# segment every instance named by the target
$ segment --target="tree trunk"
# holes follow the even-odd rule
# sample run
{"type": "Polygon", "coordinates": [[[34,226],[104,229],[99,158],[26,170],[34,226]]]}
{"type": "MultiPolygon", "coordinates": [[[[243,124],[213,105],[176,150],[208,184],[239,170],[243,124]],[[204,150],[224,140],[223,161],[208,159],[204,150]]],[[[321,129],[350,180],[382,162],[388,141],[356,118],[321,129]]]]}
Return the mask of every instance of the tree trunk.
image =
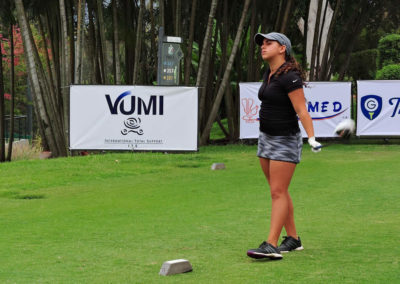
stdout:
{"type": "Polygon", "coordinates": [[[25,55],[27,63],[28,73],[30,79],[36,102],[37,102],[36,106],[38,110],[40,122],[43,126],[43,131],[46,137],[46,140],[49,145],[50,149],[55,156],[59,155],[59,151],[57,145],[53,132],[49,118],[47,114],[44,101],[42,95],[41,87],[40,86],[38,73],[36,67],[35,53],[34,48],[35,48],[34,43],[32,39],[31,31],[26,17],[25,12],[23,5],[22,0],[15,0],[15,2],[18,20],[22,35],[24,44],[25,55]]]}
{"type": "Polygon", "coordinates": [[[182,18],[181,15],[182,11],[181,10],[181,0],[176,0],[176,9],[175,26],[175,35],[179,37],[181,36],[181,24],[182,26],[181,19],[182,18]]]}
{"type": "Polygon", "coordinates": [[[315,76],[314,76],[316,80],[320,80],[320,53],[322,46],[322,36],[324,31],[324,27],[325,23],[327,10],[329,2],[328,0],[325,0],[325,6],[323,15],[323,19],[319,34],[318,47],[316,58],[316,65],[315,72],[315,76]]]}
{"type": "Polygon", "coordinates": [[[165,6],[164,0],[159,0],[160,17],[160,25],[162,28],[163,26],[165,31],[165,6]]]}
{"type": "Polygon", "coordinates": [[[31,29],[24,12],[23,5],[21,10],[22,10],[21,17],[20,21],[21,31],[25,28],[25,30],[22,34],[24,45],[25,53],[28,63],[29,75],[31,75],[31,81],[37,104],[36,105],[39,110],[40,117],[43,121],[39,124],[49,128],[49,130],[44,129],[43,131],[46,135],[46,139],[51,150],[54,156],[67,156],[67,147],[65,133],[65,128],[63,122],[63,112],[62,101],[60,98],[60,105],[62,106],[57,105],[55,93],[58,93],[50,87],[49,79],[46,76],[33,36],[31,29]],[[25,48],[27,44],[29,52],[25,48]],[[30,67],[30,60],[33,63],[30,67]]]}
{"type": "MultiPolygon", "coordinates": [[[[66,6],[67,26],[69,45],[69,57],[68,55],[69,62],[69,66],[68,68],[70,73],[68,78],[69,86],[73,81],[75,70],[75,39],[74,18],[74,11],[73,7],[74,5],[73,1],[76,1],[74,0],[66,0],[66,6]]],[[[69,93],[69,89],[68,92],[69,93]]],[[[69,94],[68,95],[69,98],[69,94]]]]}
{"type": "MultiPolygon", "coordinates": [[[[206,62],[203,69],[208,71],[204,75],[204,83],[203,88],[204,110],[202,114],[202,121],[200,121],[200,132],[202,132],[205,126],[207,118],[211,109],[212,103],[215,97],[214,91],[218,90],[215,87],[222,78],[218,78],[215,81],[215,64],[217,48],[218,35],[218,31],[217,26],[215,30],[214,29],[213,39],[209,48],[208,54],[206,57],[206,62]]],[[[215,20],[218,22],[218,19],[215,20]]]]}
{"type": "MultiPolygon", "coordinates": [[[[204,38],[202,51],[199,64],[196,83],[196,87],[204,87],[205,83],[203,79],[203,70],[207,61],[206,57],[210,57],[209,53],[211,42],[212,31],[213,21],[215,16],[218,0],[212,0],[210,12],[209,14],[207,27],[205,36],[204,38]]],[[[200,88],[200,95],[199,118],[199,122],[201,122],[203,117],[205,102],[205,97],[206,93],[204,88],[200,88]]]]}
{"type": "Polygon", "coordinates": [[[215,15],[218,2],[218,0],[212,0],[211,7],[208,19],[207,27],[203,43],[202,51],[198,68],[197,78],[196,82],[196,86],[202,86],[203,82],[203,73],[206,61],[206,59],[211,43],[212,32],[213,22],[215,15]]]}
{"type": "Polygon", "coordinates": [[[112,0],[113,21],[113,42],[114,50],[113,48],[114,76],[115,84],[119,85],[121,83],[120,78],[120,64],[119,49],[119,45],[118,24],[117,4],[117,0],[112,0]]]}
{"type": "Polygon", "coordinates": [[[216,25],[213,29],[214,34],[212,36],[211,44],[208,51],[205,62],[204,66],[204,70],[207,70],[207,73],[203,73],[204,79],[203,77],[204,82],[203,89],[204,110],[202,114],[202,120],[200,126],[200,133],[202,132],[206,124],[208,116],[212,106],[212,101],[213,103],[217,91],[216,87],[221,81],[221,75],[217,79],[215,76],[215,64],[217,52],[217,48],[219,28],[218,21],[219,23],[218,15],[216,15],[215,20],[216,25]]]}
{"type": "Polygon", "coordinates": [[[14,31],[13,24],[10,24],[10,62],[11,60],[10,68],[11,68],[10,72],[11,94],[10,115],[10,124],[8,149],[7,160],[11,162],[12,153],[12,149],[14,138],[14,114],[15,92],[15,79],[14,72],[15,74],[14,61],[14,40],[13,33],[14,31]]]}
{"type": "MultiPolygon", "coordinates": [[[[261,32],[267,32],[269,28],[273,26],[272,22],[273,15],[275,11],[274,12],[272,8],[270,12],[271,13],[262,13],[261,16],[261,32]]],[[[260,48],[256,46],[256,52],[257,50],[258,54],[256,57],[256,65],[254,69],[254,77],[257,82],[261,76],[260,72],[264,63],[260,54],[260,48]]],[[[266,4],[270,4],[272,2],[270,1],[266,1],[266,4]]]]}
{"type": "Polygon", "coordinates": [[[341,0],[338,0],[336,4],[336,5],[332,19],[329,29],[323,54],[322,60],[321,63],[321,80],[325,81],[329,80],[328,76],[327,76],[329,72],[330,66],[327,65],[328,59],[329,50],[331,39],[332,39],[333,31],[336,21],[341,3],[341,0]]]}
{"type": "Polygon", "coordinates": [[[226,109],[228,125],[229,133],[229,140],[232,142],[236,139],[235,134],[236,133],[235,128],[235,115],[233,98],[232,93],[232,89],[230,85],[228,85],[226,89],[224,97],[224,101],[226,109]]]}
{"type": "MultiPolygon", "coordinates": [[[[229,10],[230,10],[229,13],[229,19],[235,19],[237,11],[237,9],[238,5],[244,1],[240,0],[230,0],[229,3],[229,7],[230,5],[229,10]],[[239,4],[238,3],[239,1],[239,4]]],[[[231,24],[232,26],[232,23],[231,24]]]]}
{"type": "MultiPolygon", "coordinates": [[[[228,37],[229,33],[228,10],[229,7],[228,0],[224,0],[223,17],[223,25],[222,32],[221,40],[222,38],[221,47],[221,67],[218,76],[219,79],[222,75],[223,70],[226,70],[228,37]]],[[[234,110],[232,94],[232,90],[230,84],[228,83],[224,97],[224,101],[226,110],[228,125],[228,129],[229,133],[228,137],[231,142],[234,139],[235,135],[234,110]]],[[[250,42],[249,55],[249,60],[248,81],[252,81],[252,75],[254,75],[254,70],[252,73],[252,69],[254,69],[254,51],[255,47],[253,38],[255,33],[255,28],[256,8],[257,6],[255,2],[252,7],[251,24],[251,28],[252,32],[250,36],[251,40],[250,42]]],[[[218,85],[217,90],[218,90],[220,85],[218,85]]],[[[219,83],[222,81],[223,80],[219,80],[219,83]]]]}
{"type": "Polygon", "coordinates": [[[308,25],[308,21],[310,6],[310,0],[307,0],[306,3],[306,13],[304,21],[304,28],[303,43],[302,62],[302,66],[303,70],[307,70],[307,43],[308,25]]]}
{"type": "Polygon", "coordinates": [[[125,53],[125,84],[132,85],[133,71],[134,60],[135,46],[134,29],[135,25],[134,20],[134,15],[135,15],[133,6],[133,1],[129,0],[124,0],[124,14],[125,22],[129,28],[125,31],[124,35],[125,53]]]}
{"type": "MultiPolygon", "coordinates": [[[[249,45],[248,60],[247,81],[250,82],[254,80],[253,75],[254,77],[254,72],[255,58],[254,60],[255,52],[255,48],[254,37],[256,32],[257,24],[256,26],[257,6],[257,1],[255,1],[252,6],[251,16],[250,33],[250,40],[249,45]]],[[[224,20],[228,20],[225,17],[224,18],[224,20]]],[[[228,24],[224,22],[224,25],[228,24]]]]}
{"type": "Polygon", "coordinates": [[[185,64],[184,73],[185,71],[184,79],[184,83],[187,87],[190,83],[191,65],[192,57],[193,45],[194,33],[195,19],[197,3],[197,0],[192,0],[191,11],[190,25],[189,32],[189,37],[187,50],[185,60],[185,64]]]}
{"type": "MultiPolygon", "coordinates": [[[[60,101],[57,95],[59,95],[58,94],[54,87],[54,81],[53,83],[52,73],[49,66],[51,65],[50,60],[48,54],[48,52],[46,52],[46,61],[47,77],[45,73],[43,67],[40,73],[43,73],[42,78],[42,85],[46,86],[46,92],[52,101],[51,105],[55,107],[56,107],[59,102],[60,104],[60,101]]],[[[43,46],[41,47],[46,51],[48,51],[47,42],[47,38],[46,38],[42,23],[40,16],[38,20],[39,26],[39,31],[42,37],[43,46]]],[[[39,65],[42,66],[42,64],[39,65]]]]}
{"type": "Polygon", "coordinates": [[[84,25],[85,17],[85,0],[78,0],[78,4],[77,11],[78,9],[77,30],[76,55],[75,59],[76,61],[75,66],[75,70],[74,83],[77,84],[81,84],[82,71],[83,67],[83,56],[82,58],[83,52],[84,25]]]}
{"type": "Polygon", "coordinates": [[[103,0],[97,0],[97,23],[99,36],[100,44],[101,48],[99,57],[101,61],[101,69],[100,67],[102,78],[104,83],[107,84],[109,83],[107,71],[107,60],[106,41],[104,24],[103,9],[103,0]]]}
{"type": "Polygon", "coordinates": [[[138,19],[136,37],[135,59],[134,66],[132,84],[138,84],[138,78],[140,65],[141,57],[142,36],[143,26],[143,14],[145,9],[145,5],[144,0],[140,0],[140,6],[138,19]]]}
{"type": "Polygon", "coordinates": [[[68,141],[69,137],[69,91],[69,87],[71,83],[70,62],[69,44],[68,37],[68,31],[67,22],[66,9],[64,0],[59,0],[60,10],[61,25],[62,35],[61,40],[63,47],[63,52],[62,61],[63,63],[61,71],[62,84],[61,85],[62,89],[63,115],[66,145],[69,145],[68,141]]]}
{"type": "MultiPolygon", "coordinates": [[[[49,12],[47,10],[44,19],[44,23],[45,27],[48,32],[50,39],[50,49],[51,56],[53,60],[48,62],[50,65],[50,69],[52,74],[53,82],[54,89],[56,93],[56,104],[58,107],[62,107],[61,98],[61,94],[60,64],[58,50],[59,50],[58,46],[59,42],[59,32],[55,32],[52,30],[58,28],[56,27],[51,28],[49,12]]],[[[59,109],[59,113],[62,113],[63,109],[59,109]]]]}
{"type": "Polygon", "coordinates": [[[281,26],[282,13],[283,8],[284,0],[280,0],[279,2],[279,6],[278,11],[276,15],[276,19],[274,29],[275,31],[279,31],[281,26]]]}
{"type": "Polygon", "coordinates": [[[223,73],[226,68],[227,60],[228,60],[227,55],[227,49],[229,32],[228,13],[228,0],[224,0],[223,6],[222,19],[222,23],[221,21],[217,21],[217,31],[220,35],[221,49],[220,63],[220,67],[216,76],[215,91],[216,92],[217,92],[222,81],[223,73]]]}
{"type": "Polygon", "coordinates": [[[287,30],[289,16],[293,0],[288,0],[286,4],[285,12],[284,13],[282,22],[280,26],[280,33],[286,33],[286,28],[287,30]]]}
{"type": "MultiPolygon", "coordinates": [[[[244,68],[240,67],[246,64],[246,62],[247,61],[243,60],[243,50],[245,46],[244,44],[239,44],[238,51],[239,56],[238,56],[235,58],[236,62],[236,66],[234,66],[237,73],[237,82],[241,82],[245,80],[243,77],[244,72],[244,68]]],[[[245,25],[244,27],[243,34],[246,36],[248,33],[249,27],[250,29],[249,25],[245,25]]]]}
{"type": "Polygon", "coordinates": [[[88,14],[89,18],[88,43],[88,48],[89,50],[88,55],[90,59],[93,71],[93,75],[92,82],[95,84],[103,84],[101,70],[100,61],[98,56],[99,50],[102,48],[98,44],[98,38],[97,27],[95,19],[95,7],[91,4],[92,1],[88,1],[88,14]]]}
{"type": "Polygon", "coordinates": [[[49,144],[47,140],[46,135],[44,131],[45,127],[43,123],[43,121],[40,117],[39,111],[37,106],[39,105],[37,100],[37,96],[33,94],[32,87],[32,83],[29,76],[28,75],[27,82],[27,90],[28,96],[27,94],[28,100],[28,101],[32,102],[34,107],[32,109],[33,111],[32,116],[32,120],[35,115],[38,126],[39,133],[38,134],[41,138],[41,145],[45,151],[51,151],[49,144]],[[29,100],[29,96],[31,99],[29,100]]]}
{"type": "MultiPolygon", "coordinates": [[[[39,31],[43,39],[44,50],[46,51],[46,57],[45,55],[46,63],[46,67],[49,79],[49,83],[51,91],[52,90],[56,90],[56,88],[53,75],[54,74],[51,69],[51,63],[48,51],[49,49],[47,43],[47,39],[45,34],[43,25],[42,21],[42,17],[39,17],[38,24],[39,22],[39,31]]],[[[58,98],[53,94],[56,98],[56,103],[59,103],[58,98]]]]}
{"type": "MultiPolygon", "coordinates": [[[[50,123],[50,127],[57,149],[53,149],[52,152],[54,152],[54,156],[67,156],[68,152],[67,151],[67,137],[65,137],[66,133],[63,120],[63,111],[59,111],[60,109],[63,110],[63,102],[61,98],[60,98],[59,102],[61,106],[58,106],[56,102],[56,97],[55,93],[58,94],[56,90],[52,90],[49,83],[49,80],[46,76],[38,50],[34,40],[32,31],[29,28],[29,33],[30,39],[34,46],[33,51],[35,66],[39,79],[40,95],[42,98],[48,118],[50,123]]],[[[69,92],[68,97],[69,99],[69,92]]]]}
{"type": "Polygon", "coordinates": [[[316,21],[313,38],[312,53],[310,67],[310,81],[314,80],[315,64],[316,51],[318,47],[319,29],[320,20],[321,16],[322,5],[322,1],[319,1],[318,4],[317,12],[316,17],[316,21]]]}
{"type": "Polygon", "coordinates": [[[151,35],[150,60],[150,82],[153,82],[155,77],[156,77],[157,71],[157,60],[156,56],[157,54],[156,45],[157,47],[156,41],[156,37],[155,20],[154,15],[153,0],[150,0],[150,20],[151,32],[150,30],[151,35]]]}
{"type": "Polygon", "coordinates": [[[5,120],[4,91],[3,69],[2,64],[2,54],[1,45],[0,47],[0,162],[4,162],[5,160],[5,120]]]}
{"type": "Polygon", "coordinates": [[[92,84],[96,84],[97,82],[97,75],[96,52],[95,54],[96,46],[95,33],[94,28],[93,11],[89,0],[88,3],[88,25],[87,44],[86,46],[88,58],[87,60],[90,67],[90,81],[88,81],[92,84]]]}
{"type": "Polygon", "coordinates": [[[244,24],[247,13],[251,0],[246,0],[245,2],[240,21],[231,53],[224,75],[221,85],[219,89],[215,100],[209,117],[205,129],[201,135],[200,142],[201,145],[205,145],[209,138],[210,133],[212,125],[217,115],[222,98],[225,92],[225,90],[229,80],[230,74],[233,64],[239,45],[244,28],[244,24]]]}

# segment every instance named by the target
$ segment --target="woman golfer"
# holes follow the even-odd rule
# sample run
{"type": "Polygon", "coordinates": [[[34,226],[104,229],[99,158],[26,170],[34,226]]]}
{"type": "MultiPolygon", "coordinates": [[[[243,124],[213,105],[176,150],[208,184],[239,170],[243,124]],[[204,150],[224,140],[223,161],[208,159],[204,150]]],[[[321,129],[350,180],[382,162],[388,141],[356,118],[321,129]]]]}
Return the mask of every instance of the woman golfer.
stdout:
{"type": "Polygon", "coordinates": [[[257,249],[247,250],[247,256],[254,258],[261,258],[282,259],[281,253],[303,249],[300,238],[297,234],[294,219],[293,203],[289,194],[288,188],[296,166],[300,162],[302,147],[302,137],[298,123],[299,118],[308,136],[308,142],[314,151],[320,151],[322,145],[315,140],[312,120],[307,110],[303,89],[304,72],[291,54],[291,42],[284,34],[274,32],[266,34],[258,33],[255,37],[255,42],[261,46],[261,57],[269,63],[269,68],[265,74],[263,83],[259,90],[258,96],[261,101],[260,118],[260,133],[258,143],[258,156],[263,171],[269,184],[272,202],[270,229],[268,237],[257,249]],[[287,235],[278,248],[278,239],[284,226],[287,235]]]}

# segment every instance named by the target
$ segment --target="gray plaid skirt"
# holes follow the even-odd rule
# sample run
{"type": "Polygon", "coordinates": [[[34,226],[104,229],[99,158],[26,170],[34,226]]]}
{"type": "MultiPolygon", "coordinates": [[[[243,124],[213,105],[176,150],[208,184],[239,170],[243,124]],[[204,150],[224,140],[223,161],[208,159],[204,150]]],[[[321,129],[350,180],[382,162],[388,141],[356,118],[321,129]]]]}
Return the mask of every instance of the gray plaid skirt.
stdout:
{"type": "Polygon", "coordinates": [[[260,131],[258,142],[258,149],[257,156],[263,158],[274,160],[289,162],[297,164],[300,162],[301,158],[303,141],[301,132],[296,133],[298,134],[287,136],[272,136],[260,131]]]}

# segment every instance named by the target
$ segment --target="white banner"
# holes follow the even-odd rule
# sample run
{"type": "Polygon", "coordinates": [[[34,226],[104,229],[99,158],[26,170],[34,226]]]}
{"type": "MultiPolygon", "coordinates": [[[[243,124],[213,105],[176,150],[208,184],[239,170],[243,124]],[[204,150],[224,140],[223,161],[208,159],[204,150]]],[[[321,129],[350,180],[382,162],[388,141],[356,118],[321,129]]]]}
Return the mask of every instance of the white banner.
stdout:
{"type": "Polygon", "coordinates": [[[145,150],[197,151],[198,147],[197,138],[198,122],[198,88],[192,87],[131,86],[117,86],[75,85],[70,87],[70,150],[145,150]]]}
{"type": "Polygon", "coordinates": [[[258,83],[239,83],[240,93],[240,139],[244,139],[259,138],[259,114],[261,102],[258,98],[258,92],[260,87],[262,83],[256,82],[258,83]]]}
{"type": "MultiPolygon", "coordinates": [[[[307,108],[312,118],[316,137],[334,137],[338,136],[334,132],[336,125],[344,119],[351,117],[351,82],[310,82],[303,88],[307,102],[307,108]]],[[[240,139],[258,138],[259,132],[259,112],[261,103],[258,98],[258,91],[262,83],[239,83],[240,91],[240,139]]],[[[307,136],[300,122],[299,124],[303,137],[307,136]]]]}
{"type": "Polygon", "coordinates": [[[400,136],[400,80],[376,80],[374,81],[357,81],[358,98],[357,99],[357,136],[377,136],[381,135],[400,136]]]}

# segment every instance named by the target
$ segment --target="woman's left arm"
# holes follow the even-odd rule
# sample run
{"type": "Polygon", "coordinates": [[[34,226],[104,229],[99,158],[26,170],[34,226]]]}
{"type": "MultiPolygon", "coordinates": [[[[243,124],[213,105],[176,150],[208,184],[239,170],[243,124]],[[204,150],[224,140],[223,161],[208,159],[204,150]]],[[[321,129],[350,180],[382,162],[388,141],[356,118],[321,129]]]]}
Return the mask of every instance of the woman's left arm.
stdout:
{"type": "Polygon", "coordinates": [[[303,88],[299,88],[294,90],[288,94],[292,104],[308,136],[308,142],[312,148],[313,152],[317,152],[321,150],[321,144],[315,140],[313,124],[312,120],[308,112],[306,107],[306,103],[303,88]]]}
{"type": "Polygon", "coordinates": [[[309,138],[314,137],[314,130],[312,120],[307,110],[306,106],[306,102],[303,89],[301,88],[300,88],[293,91],[288,94],[292,104],[309,138]]]}

